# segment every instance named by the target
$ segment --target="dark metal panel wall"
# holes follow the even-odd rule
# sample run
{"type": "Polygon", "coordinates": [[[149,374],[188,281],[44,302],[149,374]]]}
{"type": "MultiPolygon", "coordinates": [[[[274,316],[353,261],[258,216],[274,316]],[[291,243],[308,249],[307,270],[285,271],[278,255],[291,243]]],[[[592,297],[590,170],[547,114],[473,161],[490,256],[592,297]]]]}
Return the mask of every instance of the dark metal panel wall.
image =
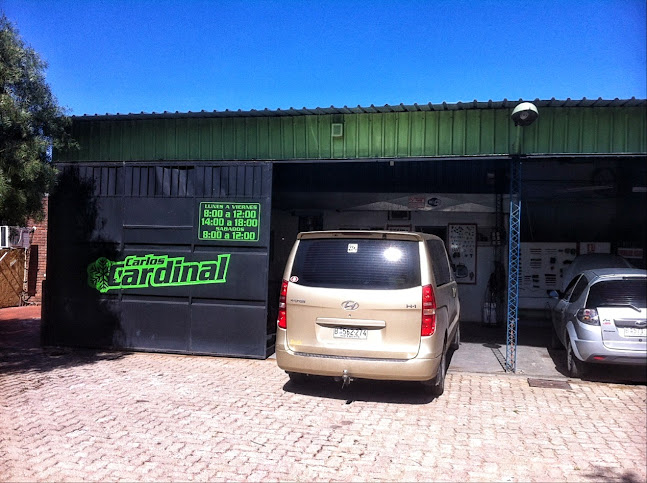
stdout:
{"type": "Polygon", "coordinates": [[[458,163],[451,161],[411,161],[390,163],[386,162],[366,163],[359,162],[315,163],[302,164],[294,163],[278,163],[274,167],[274,181],[275,193],[290,192],[365,192],[401,193],[412,192],[473,193],[493,193],[493,181],[487,174],[493,174],[502,160],[488,159],[475,162],[458,163]]]}
{"type": "MultiPolygon", "coordinates": [[[[45,344],[124,348],[257,357],[266,357],[273,324],[267,322],[267,279],[270,233],[272,170],[270,163],[161,163],[59,165],[60,177],[57,189],[50,197],[50,211],[48,267],[43,335],[45,344]],[[238,232],[221,231],[222,239],[208,238],[199,229],[206,215],[202,208],[203,203],[222,203],[234,218],[233,204],[247,210],[249,224],[254,226],[253,239],[238,241],[223,239],[238,232]]],[[[226,222],[223,213],[217,221],[226,222]]]]}

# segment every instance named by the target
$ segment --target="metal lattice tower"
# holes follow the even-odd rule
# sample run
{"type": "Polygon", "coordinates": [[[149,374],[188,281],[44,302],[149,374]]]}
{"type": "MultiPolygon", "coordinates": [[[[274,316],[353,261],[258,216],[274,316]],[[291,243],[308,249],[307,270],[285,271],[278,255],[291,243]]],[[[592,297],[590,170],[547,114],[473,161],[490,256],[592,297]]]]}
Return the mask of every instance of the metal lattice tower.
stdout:
{"type": "Polygon", "coordinates": [[[511,163],[510,184],[510,203],[509,236],[508,281],[507,322],[507,338],[506,349],[505,370],[509,372],[516,372],[518,308],[519,275],[520,267],[520,241],[521,199],[521,162],[519,156],[513,156],[511,163]]]}

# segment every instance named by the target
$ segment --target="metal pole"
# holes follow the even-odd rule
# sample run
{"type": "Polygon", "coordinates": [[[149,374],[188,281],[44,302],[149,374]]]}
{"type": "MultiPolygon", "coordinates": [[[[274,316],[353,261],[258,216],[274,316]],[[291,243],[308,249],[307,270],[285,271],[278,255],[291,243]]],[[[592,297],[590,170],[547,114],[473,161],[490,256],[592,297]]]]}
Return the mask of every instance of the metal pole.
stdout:
{"type": "Polygon", "coordinates": [[[520,267],[520,235],[521,201],[520,189],[521,185],[521,163],[520,156],[514,155],[511,161],[510,184],[510,204],[509,237],[508,281],[507,322],[507,334],[505,368],[506,372],[516,372],[518,308],[519,275],[520,267]]]}
{"type": "Polygon", "coordinates": [[[515,123],[516,133],[512,154],[510,169],[510,204],[509,237],[508,286],[507,325],[507,333],[505,371],[516,372],[518,315],[520,259],[521,205],[521,159],[525,152],[523,144],[523,129],[535,121],[539,115],[536,107],[531,103],[520,103],[513,111],[511,116],[515,123]]]}

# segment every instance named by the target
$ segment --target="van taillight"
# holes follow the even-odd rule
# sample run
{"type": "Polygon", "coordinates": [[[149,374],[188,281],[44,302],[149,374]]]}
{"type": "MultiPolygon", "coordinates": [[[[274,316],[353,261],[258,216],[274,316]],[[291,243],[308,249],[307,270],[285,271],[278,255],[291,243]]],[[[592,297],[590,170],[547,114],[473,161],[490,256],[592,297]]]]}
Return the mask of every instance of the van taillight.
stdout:
{"type": "Polygon", "coordinates": [[[279,300],[278,316],[277,321],[278,328],[287,329],[287,324],[286,305],[287,295],[288,281],[284,280],[282,282],[279,300]]]}
{"type": "Polygon", "coordinates": [[[421,336],[430,336],[434,334],[436,327],[436,305],[435,296],[431,285],[423,286],[422,305],[422,315],[421,336]]]}

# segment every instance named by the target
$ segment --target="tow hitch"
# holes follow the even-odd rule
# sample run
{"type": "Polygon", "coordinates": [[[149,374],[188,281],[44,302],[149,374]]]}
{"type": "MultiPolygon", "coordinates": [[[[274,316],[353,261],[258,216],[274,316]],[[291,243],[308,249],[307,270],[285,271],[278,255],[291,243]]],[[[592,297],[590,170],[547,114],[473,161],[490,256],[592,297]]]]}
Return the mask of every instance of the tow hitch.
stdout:
{"type": "Polygon", "coordinates": [[[349,375],[347,370],[344,370],[342,376],[342,389],[343,389],[349,385],[353,380],[349,375]]]}
{"type": "Polygon", "coordinates": [[[349,385],[354,379],[348,374],[348,370],[343,370],[342,377],[336,376],[333,377],[334,381],[338,382],[341,381],[342,383],[342,389],[343,389],[349,385]]]}

